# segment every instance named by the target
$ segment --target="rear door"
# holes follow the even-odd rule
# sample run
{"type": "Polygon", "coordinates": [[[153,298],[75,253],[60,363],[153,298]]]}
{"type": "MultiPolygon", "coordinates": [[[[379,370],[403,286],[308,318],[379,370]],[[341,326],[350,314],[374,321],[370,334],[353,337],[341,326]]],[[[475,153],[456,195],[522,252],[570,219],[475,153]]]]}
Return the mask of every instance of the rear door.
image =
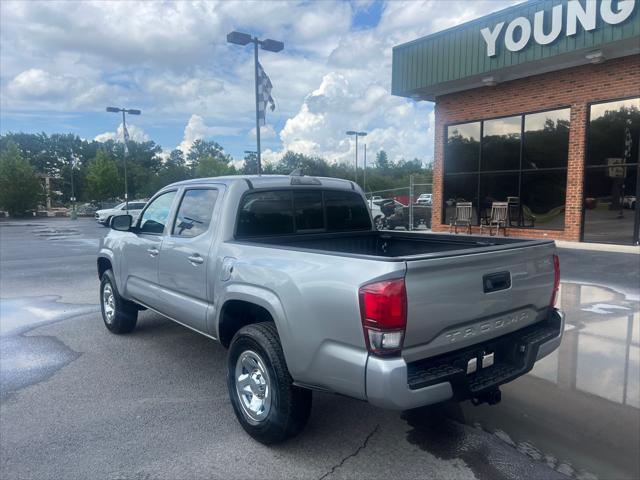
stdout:
{"type": "Polygon", "coordinates": [[[163,243],[159,263],[159,281],[162,289],[161,302],[161,311],[170,317],[200,331],[206,331],[207,310],[214,293],[208,289],[208,283],[213,286],[213,281],[208,282],[207,272],[216,266],[208,264],[215,261],[215,254],[212,250],[213,241],[218,230],[217,226],[213,220],[215,208],[222,187],[195,187],[185,189],[176,212],[175,218],[163,243]]]}
{"type": "Polygon", "coordinates": [[[554,278],[553,255],[556,249],[552,241],[532,246],[495,251],[495,246],[485,253],[465,254],[423,260],[407,261],[406,281],[408,312],[403,354],[407,362],[436,355],[481,342],[514,331],[543,318],[546,314],[552,293],[554,278]]]}

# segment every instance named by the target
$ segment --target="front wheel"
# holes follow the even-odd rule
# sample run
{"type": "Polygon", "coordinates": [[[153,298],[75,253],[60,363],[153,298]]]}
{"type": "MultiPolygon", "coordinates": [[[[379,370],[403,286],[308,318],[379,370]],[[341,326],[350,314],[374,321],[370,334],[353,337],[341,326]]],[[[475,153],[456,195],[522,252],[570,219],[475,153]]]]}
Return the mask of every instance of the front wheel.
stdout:
{"type": "Polygon", "coordinates": [[[295,386],[288,370],[275,325],[269,321],[243,327],[235,336],[229,349],[227,381],[230,399],[236,415],[243,429],[256,440],[264,444],[275,444],[295,436],[303,429],[310,415],[312,396],[312,391],[295,386]]]}
{"type": "Polygon", "coordinates": [[[100,290],[101,311],[104,324],[109,331],[116,334],[123,334],[131,332],[136,327],[138,310],[135,304],[124,299],[118,294],[112,270],[106,270],[101,277],[100,290]]]}

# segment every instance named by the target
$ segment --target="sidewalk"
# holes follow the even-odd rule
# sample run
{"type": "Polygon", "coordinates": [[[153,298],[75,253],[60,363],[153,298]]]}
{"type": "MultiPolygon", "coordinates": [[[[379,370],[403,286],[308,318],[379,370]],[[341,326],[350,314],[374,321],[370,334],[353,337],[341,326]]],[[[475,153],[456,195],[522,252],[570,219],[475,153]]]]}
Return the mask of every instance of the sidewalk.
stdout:
{"type": "Polygon", "coordinates": [[[557,248],[594,251],[616,253],[627,253],[640,255],[640,246],[624,245],[610,244],[598,243],[576,242],[556,240],[557,248]]]}

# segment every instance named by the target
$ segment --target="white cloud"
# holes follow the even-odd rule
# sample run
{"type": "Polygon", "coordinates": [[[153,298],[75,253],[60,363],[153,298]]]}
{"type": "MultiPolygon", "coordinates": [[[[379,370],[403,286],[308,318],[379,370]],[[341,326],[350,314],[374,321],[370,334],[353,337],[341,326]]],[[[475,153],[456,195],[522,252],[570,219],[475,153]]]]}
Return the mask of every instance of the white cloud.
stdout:
{"type": "Polygon", "coordinates": [[[180,149],[186,154],[188,153],[193,143],[199,139],[207,139],[216,136],[235,136],[240,134],[241,130],[235,127],[221,126],[209,126],[205,124],[204,120],[200,115],[192,114],[184,130],[183,140],[176,148],[180,149]]]}
{"type": "MultiPolygon", "coordinates": [[[[269,139],[276,138],[278,134],[274,129],[272,125],[268,124],[260,128],[261,140],[265,140],[269,139]]],[[[256,137],[256,129],[254,126],[249,132],[250,138],[255,139],[256,137]]]]}
{"type": "MultiPolygon", "coordinates": [[[[371,155],[383,147],[392,158],[431,158],[433,149],[433,105],[390,96],[392,46],[507,6],[516,0],[482,0],[390,1],[383,6],[379,24],[365,29],[353,28],[354,14],[371,7],[370,0],[309,2],[305,0],[290,1],[152,2],[86,1],[66,4],[36,0],[28,2],[0,2],[0,88],[3,116],[50,112],[53,132],[60,127],[52,115],[63,111],[81,115],[102,110],[106,104],[129,105],[144,110],[146,124],[163,122],[163,132],[172,127],[184,131],[178,147],[186,151],[197,138],[238,137],[238,145],[254,140],[253,58],[251,49],[227,44],[224,36],[233,28],[254,33],[264,38],[285,39],[285,49],[278,54],[260,51],[263,66],[273,82],[277,111],[268,113],[269,128],[261,133],[270,148],[263,152],[264,158],[275,159],[287,149],[324,156],[333,161],[352,161],[354,144],[343,133],[354,128],[370,132],[366,139],[371,155]]],[[[174,135],[169,147],[180,137],[174,135]]]]}
{"type": "MultiPolygon", "coordinates": [[[[149,136],[140,128],[135,125],[127,123],[127,132],[128,130],[130,140],[137,142],[145,142],[151,140],[149,136]]],[[[120,123],[115,132],[105,132],[96,136],[94,139],[99,142],[104,142],[110,140],[122,141],[123,137],[123,125],[124,124],[120,123]]]]}

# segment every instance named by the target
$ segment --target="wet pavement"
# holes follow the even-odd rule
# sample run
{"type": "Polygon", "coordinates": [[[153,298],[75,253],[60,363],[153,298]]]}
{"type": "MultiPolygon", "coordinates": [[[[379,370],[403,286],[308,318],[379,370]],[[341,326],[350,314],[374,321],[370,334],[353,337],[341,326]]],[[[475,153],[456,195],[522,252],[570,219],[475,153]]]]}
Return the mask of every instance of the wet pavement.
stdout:
{"type": "Polygon", "coordinates": [[[452,478],[505,479],[536,478],[619,479],[640,477],[640,271],[638,255],[560,250],[563,279],[559,303],[567,313],[568,326],[560,349],[537,364],[531,373],[503,387],[502,403],[495,406],[448,403],[400,413],[380,410],[359,401],[317,393],[309,425],[301,436],[281,446],[268,448],[253,442],[238,425],[227,399],[225,380],[226,352],[218,344],[149,312],[141,312],[138,329],[130,336],[114,336],[105,331],[98,312],[95,256],[100,238],[108,231],[91,220],[46,219],[35,221],[0,222],[0,478],[300,478],[452,478]]]}

